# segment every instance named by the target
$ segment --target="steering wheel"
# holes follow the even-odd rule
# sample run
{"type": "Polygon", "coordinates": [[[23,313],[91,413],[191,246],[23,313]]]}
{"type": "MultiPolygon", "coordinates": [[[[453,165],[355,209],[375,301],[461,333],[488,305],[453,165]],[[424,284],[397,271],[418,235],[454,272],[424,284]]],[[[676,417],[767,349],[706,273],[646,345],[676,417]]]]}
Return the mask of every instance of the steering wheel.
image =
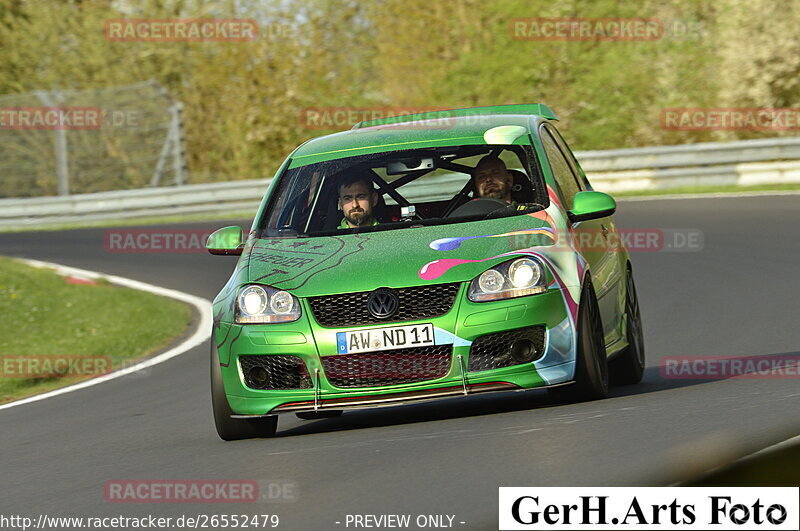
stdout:
{"type": "Polygon", "coordinates": [[[498,210],[506,209],[512,206],[503,201],[498,199],[487,197],[483,197],[468,202],[460,206],[446,217],[467,217],[483,215],[487,216],[498,210]]]}
{"type": "Polygon", "coordinates": [[[469,200],[469,195],[461,191],[453,197],[448,203],[441,217],[445,218],[449,217],[452,212],[458,205],[462,200],[469,200]]]}

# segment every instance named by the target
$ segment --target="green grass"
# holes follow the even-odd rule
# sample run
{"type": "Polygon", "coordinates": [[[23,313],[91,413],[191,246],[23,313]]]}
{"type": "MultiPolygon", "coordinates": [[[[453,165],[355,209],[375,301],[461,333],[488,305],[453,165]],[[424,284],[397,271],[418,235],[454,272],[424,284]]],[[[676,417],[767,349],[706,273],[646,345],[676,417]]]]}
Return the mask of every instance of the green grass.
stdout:
{"type": "Polygon", "coordinates": [[[109,361],[114,369],[163,348],[185,331],[191,316],[190,309],[182,303],[152,294],[116,286],[100,280],[96,285],[68,284],[66,279],[50,270],[35,268],[0,256],[0,314],[4,323],[0,328],[0,375],[0,403],[6,402],[80,381],[92,376],[13,377],[18,371],[9,367],[8,363],[18,364],[21,358],[49,356],[41,359],[63,360],[67,357],[85,356],[109,361]]]}
{"type": "Polygon", "coordinates": [[[741,193],[767,191],[785,191],[800,190],[800,183],[796,184],[790,184],[770,184],[751,186],[709,186],[679,187],[666,189],[617,192],[610,194],[616,197],[631,197],[650,196],[669,195],[692,194],[719,193],[741,193]]]}
{"type": "Polygon", "coordinates": [[[739,462],[712,473],[700,479],[685,484],[684,486],[787,486],[800,485],[800,444],[794,444],[750,459],[739,462]]]}

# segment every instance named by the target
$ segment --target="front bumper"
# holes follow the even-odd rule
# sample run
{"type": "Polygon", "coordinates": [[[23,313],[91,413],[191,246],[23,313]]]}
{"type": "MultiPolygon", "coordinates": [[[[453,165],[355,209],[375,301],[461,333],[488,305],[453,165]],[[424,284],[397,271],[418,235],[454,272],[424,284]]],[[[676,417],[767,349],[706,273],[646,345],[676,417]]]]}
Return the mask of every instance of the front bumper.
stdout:
{"type": "Polygon", "coordinates": [[[553,289],[541,294],[495,302],[474,303],[466,299],[463,285],[454,306],[447,314],[434,318],[385,324],[392,326],[430,323],[453,343],[449,369],[443,377],[419,382],[369,387],[343,388],[334,386],[326,376],[322,359],[328,356],[337,356],[336,333],[376,327],[324,328],[315,322],[304,300],[302,318],[294,323],[262,325],[238,325],[221,323],[214,329],[225,390],[232,410],[239,416],[254,416],[324,409],[344,409],[392,405],[409,401],[430,400],[475,393],[520,390],[561,385],[572,381],[574,370],[574,331],[561,290],[553,289]],[[471,345],[479,336],[540,325],[545,329],[543,352],[534,362],[475,372],[468,371],[471,345]],[[255,355],[293,355],[303,360],[312,384],[305,389],[261,390],[248,387],[239,364],[239,357],[255,355]]]}

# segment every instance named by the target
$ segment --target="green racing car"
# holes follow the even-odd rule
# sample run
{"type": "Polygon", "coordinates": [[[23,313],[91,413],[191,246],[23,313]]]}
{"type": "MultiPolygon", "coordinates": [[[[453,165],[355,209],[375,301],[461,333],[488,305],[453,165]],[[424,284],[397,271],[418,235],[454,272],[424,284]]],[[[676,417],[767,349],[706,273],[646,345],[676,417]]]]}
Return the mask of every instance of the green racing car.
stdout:
{"type": "Polygon", "coordinates": [[[295,149],[278,170],[246,235],[236,226],[219,229],[207,239],[211,254],[240,255],[232,276],[213,302],[214,319],[211,352],[212,405],[218,435],[226,440],[275,435],[279,413],[293,413],[304,419],[339,415],[343,410],[475,394],[545,388],[560,402],[605,398],[610,382],[628,384],[640,382],[644,368],[643,330],[630,261],[612,217],[617,205],[611,196],[594,190],[555,126],[556,114],[542,103],[463,109],[380,119],[357,124],[352,130],[312,139],[295,149]]]}

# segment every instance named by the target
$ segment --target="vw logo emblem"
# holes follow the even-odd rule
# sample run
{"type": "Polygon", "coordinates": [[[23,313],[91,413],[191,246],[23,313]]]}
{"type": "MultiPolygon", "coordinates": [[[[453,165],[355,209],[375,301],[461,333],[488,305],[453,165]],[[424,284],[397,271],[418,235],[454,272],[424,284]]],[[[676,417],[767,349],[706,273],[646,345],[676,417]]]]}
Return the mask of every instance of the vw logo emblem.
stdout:
{"type": "Polygon", "coordinates": [[[394,315],[397,311],[399,307],[399,299],[397,295],[393,290],[382,288],[372,292],[368,297],[367,302],[367,309],[372,316],[379,319],[385,319],[394,315]]]}

